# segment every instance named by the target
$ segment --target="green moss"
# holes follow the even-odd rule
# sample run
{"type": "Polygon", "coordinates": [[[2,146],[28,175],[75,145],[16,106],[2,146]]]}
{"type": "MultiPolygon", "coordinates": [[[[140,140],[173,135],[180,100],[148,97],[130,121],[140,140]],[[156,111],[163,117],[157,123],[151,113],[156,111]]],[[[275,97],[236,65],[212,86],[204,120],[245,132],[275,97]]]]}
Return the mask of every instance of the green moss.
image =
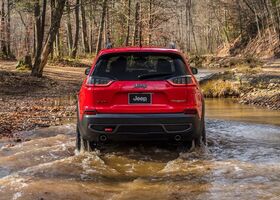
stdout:
{"type": "Polygon", "coordinates": [[[19,71],[29,71],[33,68],[32,67],[26,64],[25,63],[23,60],[19,60],[16,66],[16,69],[19,71]]]}

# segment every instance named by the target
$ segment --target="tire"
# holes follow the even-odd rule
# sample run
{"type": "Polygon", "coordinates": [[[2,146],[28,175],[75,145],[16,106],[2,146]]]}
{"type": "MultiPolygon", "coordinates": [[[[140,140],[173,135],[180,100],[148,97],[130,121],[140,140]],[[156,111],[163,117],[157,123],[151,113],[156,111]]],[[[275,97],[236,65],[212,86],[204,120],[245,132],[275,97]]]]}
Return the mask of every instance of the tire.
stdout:
{"type": "Polygon", "coordinates": [[[196,139],[195,140],[195,146],[198,146],[199,147],[203,145],[207,145],[206,131],[205,126],[204,117],[201,122],[200,131],[200,137],[196,139]]]}
{"type": "Polygon", "coordinates": [[[207,139],[206,132],[205,123],[203,119],[202,132],[202,141],[205,146],[207,146],[207,139]]]}
{"type": "Polygon", "coordinates": [[[177,151],[180,153],[184,153],[189,151],[192,147],[192,141],[190,142],[189,140],[188,142],[184,142],[179,144],[177,144],[177,151]]]}
{"type": "Polygon", "coordinates": [[[80,152],[81,148],[81,137],[80,132],[78,127],[78,123],[77,125],[76,132],[76,150],[80,152]]]}
{"type": "Polygon", "coordinates": [[[86,152],[90,152],[97,148],[97,143],[95,142],[91,142],[85,139],[83,139],[80,133],[79,128],[77,123],[76,136],[76,150],[79,152],[83,151],[86,152]]]}
{"type": "Polygon", "coordinates": [[[205,104],[203,100],[203,107],[202,114],[203,112],[200,126],[200,137],[197,139],[195,139],[195,146],[200,146],[205,145],[206,147],[207,143],[206,129],[205,126],[205,104]]]}
{"type": "Polygon", "coordinates": [[[76,111],[77,115],[77,119],[76,132],[76,149],[79,153],[81,150],[82,144],[81,133],[80,135],[79,124],[79,105],[77,101],[76,111]]]}
{"type": "Polygon", "coordinates": [[[78,152],[85,151],[89,151],[90,144],[89,146],[88,142],[89,143],[87,140],[83,139],[80,133],[80,131],[77,123],[76,138],[76,148],[78,152]]]}

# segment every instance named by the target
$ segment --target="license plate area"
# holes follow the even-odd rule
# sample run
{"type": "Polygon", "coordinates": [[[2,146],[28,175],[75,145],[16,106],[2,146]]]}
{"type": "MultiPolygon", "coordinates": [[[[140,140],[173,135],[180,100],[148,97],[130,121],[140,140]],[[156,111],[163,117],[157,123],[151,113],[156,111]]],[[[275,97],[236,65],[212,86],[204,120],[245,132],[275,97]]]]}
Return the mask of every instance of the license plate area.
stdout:
{"type": "Polygon", "coordinates": [[[128,96],[128,100],[129,104],[151,104],[152,102],[152,94],[150,93],[130,93],[128,96]]]}

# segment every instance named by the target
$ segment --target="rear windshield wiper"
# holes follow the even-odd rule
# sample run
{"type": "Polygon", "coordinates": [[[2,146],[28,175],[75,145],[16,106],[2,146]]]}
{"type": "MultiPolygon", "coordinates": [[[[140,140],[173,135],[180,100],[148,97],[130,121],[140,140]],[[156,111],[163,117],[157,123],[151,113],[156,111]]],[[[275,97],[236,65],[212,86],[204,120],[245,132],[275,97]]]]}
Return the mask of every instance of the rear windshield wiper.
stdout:
{"type": "Polygon", "coordinates": [[[151,74],[143,74],[138,76],[138,79],[141,80],[153,78],[162,77],[169,76],[173,76],[173,74],[171,73],[153,73],[151,74]]]}

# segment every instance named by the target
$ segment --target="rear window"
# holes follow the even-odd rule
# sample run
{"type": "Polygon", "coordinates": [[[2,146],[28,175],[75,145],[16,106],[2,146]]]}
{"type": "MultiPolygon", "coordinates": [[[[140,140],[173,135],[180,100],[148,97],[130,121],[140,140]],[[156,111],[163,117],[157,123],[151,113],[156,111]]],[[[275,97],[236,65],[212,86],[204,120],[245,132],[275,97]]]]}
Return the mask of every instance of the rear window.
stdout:
{"type": "Polygon", "coordinates": [[[189,75],[186,69],[185,64],[181,57],[175,54],[149,53],[124,53],[122,54],[108,54],[103,56],[98,60],[94,71],[92,75],[97,77],[101,77],[108,78],[115,80],[165,80],[172,77],[180,76],[189,75]]]}

